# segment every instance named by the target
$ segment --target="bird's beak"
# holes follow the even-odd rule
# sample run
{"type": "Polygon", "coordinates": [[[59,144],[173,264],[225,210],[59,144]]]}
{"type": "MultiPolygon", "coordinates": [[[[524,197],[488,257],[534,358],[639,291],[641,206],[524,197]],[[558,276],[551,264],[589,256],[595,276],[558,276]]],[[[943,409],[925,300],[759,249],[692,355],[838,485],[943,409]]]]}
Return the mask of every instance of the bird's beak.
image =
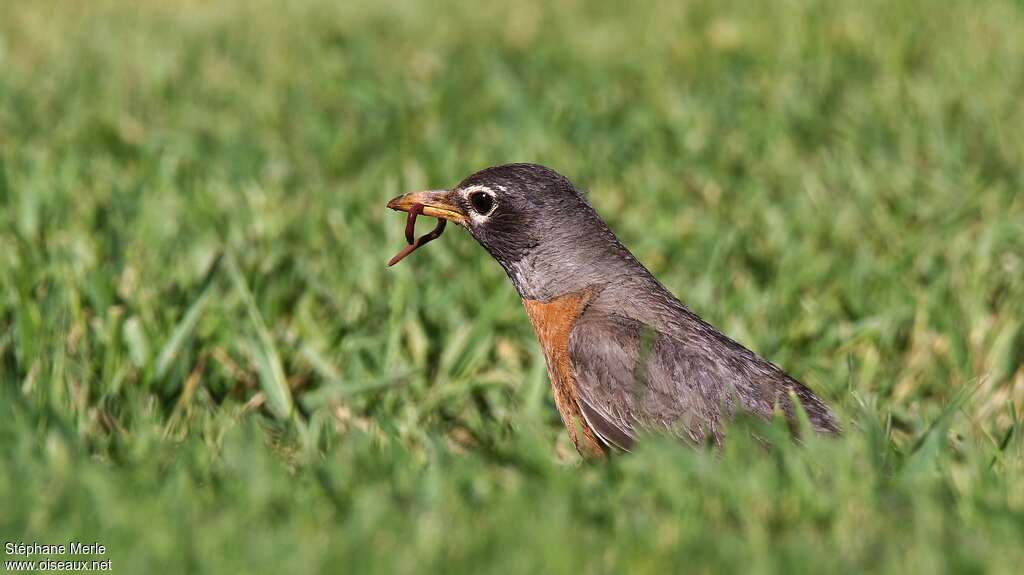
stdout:
{"type": "Polygon", "coordinates": [[[422,204],[422,215],[448,220],[460,225],[465,225],[466,217],[463,211],[452,201],[451,192],[444,190],[433,190],[431,191],[413,192],[394,198],[388,202],[387,207],[393,210],[408,212],[416,204],[422,204]]]}

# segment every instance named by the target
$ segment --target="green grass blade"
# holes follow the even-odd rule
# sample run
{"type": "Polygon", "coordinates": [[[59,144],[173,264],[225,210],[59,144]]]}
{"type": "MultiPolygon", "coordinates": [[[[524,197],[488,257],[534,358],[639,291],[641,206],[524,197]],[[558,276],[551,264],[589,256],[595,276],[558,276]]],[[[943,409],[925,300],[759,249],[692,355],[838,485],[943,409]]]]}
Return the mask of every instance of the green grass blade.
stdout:
{"type": "Polygon", "coordinates": [[[259,341],[259,348],[250,350],[257,360],[260,384],[267,397],[267,404],[273,414],[281,420],[286,420],[291,417],[294,405],[292,395],[284,371],[278,350],[252,295],[251,291],[233,256],[229,253],[225,259],[227,272],[243,302],[253,328],[259,341]]]}
{"type": "Polygon", "coordinates": [[[219,267],[220,257],[216,257],[208,269],[199,294],[191,304],[182,318],[172,331],[170,336],[158,354],[155,364],[154,375],[158,381],[164,379],[182,347],[194,330],[209,302],[215,290],[214,278],[219,267]]]}

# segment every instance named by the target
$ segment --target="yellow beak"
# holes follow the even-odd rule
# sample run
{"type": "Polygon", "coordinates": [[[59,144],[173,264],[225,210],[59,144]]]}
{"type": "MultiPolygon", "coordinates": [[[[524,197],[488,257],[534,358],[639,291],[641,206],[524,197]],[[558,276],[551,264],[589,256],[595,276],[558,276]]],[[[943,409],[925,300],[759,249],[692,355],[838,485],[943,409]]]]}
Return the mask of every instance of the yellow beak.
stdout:
{"type": "Polygon", "coordinates": [[[409,193],[392,199],[388,202],[387,207],[394,210],[408,212],[416,204],[422,204],[422,215],[448,220],[460,225],[465,225],[466,217],[464,213],[452,200],[450,191],[445,190],[435,190],[409,193]]]}

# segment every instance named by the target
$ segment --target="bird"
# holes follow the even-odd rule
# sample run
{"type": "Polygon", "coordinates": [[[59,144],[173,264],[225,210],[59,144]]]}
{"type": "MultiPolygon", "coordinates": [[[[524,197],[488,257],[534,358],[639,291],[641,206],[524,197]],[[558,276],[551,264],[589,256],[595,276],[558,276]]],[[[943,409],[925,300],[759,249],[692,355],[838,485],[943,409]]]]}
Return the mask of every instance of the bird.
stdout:
{"type": "Polygon", "coordinates": [[[722,333],[677,299],[622,243],[588,201],[587,196],[565,176],[538,164],[516,163],[489,167],[473,173],[453,188],[410,193],[391,199],[387,208],[434,217],[464,227],[504,270],[521,298],[543,352],[557,410],[576,449],[583,457],[598,457],[632,450],[640,438],[651,433],[668,433],[687,443],[723,445],[728,424],[743,413],[767,420],[782,412],[794,433],[799,431],[799,403],[813,431],[825,436],[841,434],[840,425],[828,406],[810,389],[782,369],[722,333]]]}

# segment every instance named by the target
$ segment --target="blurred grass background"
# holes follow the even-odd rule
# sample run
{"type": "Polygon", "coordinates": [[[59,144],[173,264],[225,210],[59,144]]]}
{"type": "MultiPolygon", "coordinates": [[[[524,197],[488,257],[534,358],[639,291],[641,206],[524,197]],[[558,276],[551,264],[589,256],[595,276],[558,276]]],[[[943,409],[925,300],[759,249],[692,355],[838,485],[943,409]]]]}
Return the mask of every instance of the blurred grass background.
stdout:
{"type": "Polygon", "coordinates": [[[1024,193],[1024,6],[1018,1],[858,1],[522,2],[501,6],[456,2],[96,1],[84,3],[5,0],[0,27],[0,540],[32,542],[100,541],[117,572],[826,572],[1018,572],[1024,557],[1024,193]],[[843,415],[846,436],[793,448],[778,425],[753,425],[776,446],[766,451],[738,431],[722,454],[653,441],[631,456],[596,465],[579,463],[553,409],[542,357],[517,297],[498,266],[459,229],[390,270],[383,265],[402,245],[402,218],[382,206],[401,191],[449,186],[476,169],[515,160],[551,165],[584,187],[609,224],[666,285],[707,319],[818,390],[843,415]]]}

